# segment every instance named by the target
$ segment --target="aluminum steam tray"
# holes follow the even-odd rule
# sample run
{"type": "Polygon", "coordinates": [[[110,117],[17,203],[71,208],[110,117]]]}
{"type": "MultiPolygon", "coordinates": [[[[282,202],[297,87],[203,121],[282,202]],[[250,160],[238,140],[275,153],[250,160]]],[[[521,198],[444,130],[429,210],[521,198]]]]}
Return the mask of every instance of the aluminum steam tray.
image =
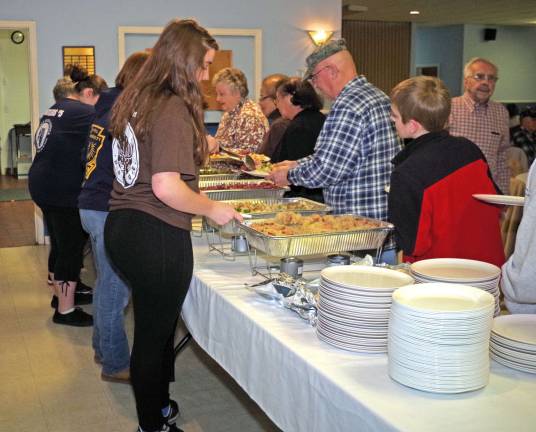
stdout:
{"type": "Polygon", "coordinates": [[[230,173],[208,174],[200,174],[199,179],[200,184],[204,184],[208,182],[217,182],[224,181],[237,180],[241,174],[241,172],[234,172],[230,173]]]}
{"type": "Polygon", "coordinates": [[[225,186],[235,184],[256,186],[267,181],[263,179],[257,180],[248,179],[240,180],[207,181],[199,181],[199,189],[206,194],[210,199],[219,201],[228,200],[245,199],[268,198],[281,198],[285,192],[290,189],[287,187],[277,187],[269,189],[253,188],[243,189],[245,188],[229,189],[203,190],[204,187],[211,186],[225,186]]]}
{"type": "Polygon", "coordinates": [[[379,249],[394,226],[387,222],[366,218],[352,214],[338,216],[350,216],[378,223],[378,227],[360,230],[315,234],[308,234],[284,236],[270,236],[262,233],[250,227],[252,223],[262,222],[268,219],[247,220],[240,224],[242,229],[246,236],[250,246],[268,255],[281,258],[286,257],[315,255],[358,250],[379,249]]]}
{"type": "MultiPolygon", "coordinates": [[[[242,212],[245,218],[250,219],[264,219],[273,217],[278,213],[288,211],[290,211],[304,215],[315,214],[325,214],[330,212],[332,208],[325,204],[304,198],[295,197],[297,198],[267,198],[251,199],[231,200],[226,203],[236,208],[243,203],[249,203],[254,204],[261,203],[271,205],[281,205],[300,204],[308,205],[309,209],[284,209],[265,212],[256,212],[246,213],[242,212]]],[[[240,231],[240,224],[235,220],[233,220],[224,225],[219,225],[212,220],[207,218],[207,223],[211,226],[218,229],[222,234],[237,235],[240,231]]]]}

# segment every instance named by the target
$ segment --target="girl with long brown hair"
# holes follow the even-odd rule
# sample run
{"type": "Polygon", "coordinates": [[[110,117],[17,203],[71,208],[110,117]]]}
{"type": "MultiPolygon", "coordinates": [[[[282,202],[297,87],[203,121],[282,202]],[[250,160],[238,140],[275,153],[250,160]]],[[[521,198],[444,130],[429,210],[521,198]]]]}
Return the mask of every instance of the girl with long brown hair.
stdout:
{"type": "Polygon", "coordinates": [[[175,325],[190,284],[193,268],[193,257],[190,234],[192,214],[204,215],[222,224],[241,217],[233,208],[224,203],[212,201],[198,192],[198,171],[208,152],[203,121],[202,97],[198,81],[208,78],[208,69],[219,46],[207,31],[192,20],[174,20],[167,25],[136,79],[121,93],[114,107],[110,129],[114,139],[112,152],[116,178],[110,202],[110,211],[105,228],[105,242],[110,258],[127,280],[132,290],[135,326],[130,372],[135,395],[140,431],[179,431],[172,421],[177,415],[177,404],[169,399],[169,382],[173,380],[174,366],[173,344],[175,325]]]}

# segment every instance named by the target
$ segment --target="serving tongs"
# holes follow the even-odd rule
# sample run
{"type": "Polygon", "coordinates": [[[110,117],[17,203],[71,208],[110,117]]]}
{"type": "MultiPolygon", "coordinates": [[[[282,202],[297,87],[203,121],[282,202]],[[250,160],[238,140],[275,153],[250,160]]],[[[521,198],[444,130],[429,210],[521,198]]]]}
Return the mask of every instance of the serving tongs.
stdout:
{"type": "Polygon", "coordinates": [[[236,158],[243,162],[243,163],[249,171],[253,171],[256,170],[256,165],[254,160],[251,156],[247,154],[243,156],[231,150],[224,147],[220,147],[220,151],[229,155],[234,158],[236,158]]]}

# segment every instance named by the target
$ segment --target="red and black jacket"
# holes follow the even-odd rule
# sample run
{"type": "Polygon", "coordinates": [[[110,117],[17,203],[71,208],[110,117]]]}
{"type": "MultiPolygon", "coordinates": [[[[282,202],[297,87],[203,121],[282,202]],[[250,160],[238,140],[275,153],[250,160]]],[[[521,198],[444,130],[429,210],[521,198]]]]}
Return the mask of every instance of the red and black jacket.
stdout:
{"type": "Polygon", "coordinates": [[[404,251],[404,260],[409,262],[433,258],[462,258],[480,260],[501,266],[505,260],[500,229],[500,207],[482,202],[474,198],[472,194],[496,194],[501,192],[492,180],[488,165],[482,152],[475,144],[464,138],[451,136],[445,131],[426,134],[412,141],[391,161],[395,167],[392,173],[389,196],[389,219],[395,226],[395,234],[398,246],[404,251]]]}

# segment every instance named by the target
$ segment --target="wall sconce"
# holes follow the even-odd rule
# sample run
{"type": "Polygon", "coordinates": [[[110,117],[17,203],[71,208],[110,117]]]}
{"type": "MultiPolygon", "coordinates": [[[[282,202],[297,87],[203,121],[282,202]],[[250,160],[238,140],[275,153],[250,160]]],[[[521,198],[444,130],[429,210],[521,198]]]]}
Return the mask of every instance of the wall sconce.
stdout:
{"type": "Polygon", "coordinates": [[[316,46],[320,46],[328,42],[333,35],[334,31],[318,30],[309,30],[311,31],[307,31],[313,42],[316,46]]]}

